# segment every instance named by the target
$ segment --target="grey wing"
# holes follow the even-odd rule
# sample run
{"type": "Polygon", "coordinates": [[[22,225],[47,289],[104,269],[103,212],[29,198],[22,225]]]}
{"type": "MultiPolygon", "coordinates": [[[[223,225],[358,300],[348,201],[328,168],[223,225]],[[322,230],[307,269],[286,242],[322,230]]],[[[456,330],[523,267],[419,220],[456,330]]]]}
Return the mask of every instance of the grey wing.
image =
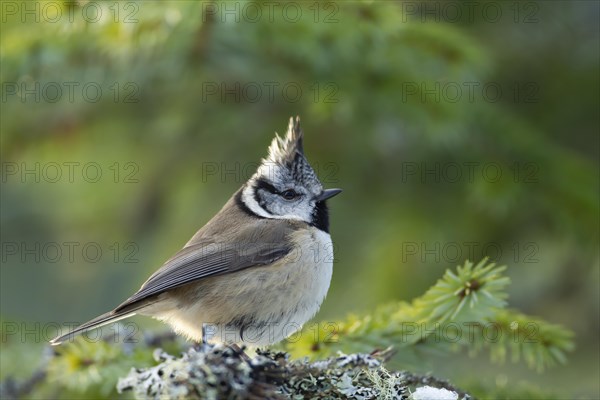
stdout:
{"type": "MultiPolygon", "coordinates": [[[[139,291],[117,307],[115,311],[123,311],[140,302],[166,291],[196,280],[228,273],[251,267],[269,264],[287,255],[292,249],[285,240],[264,240],[247,242],[222,244],[213,242],[198,243],[184,248],[169,260],[144,283],[139,291]]],[[[281,236],[272,234],[272,232],[264,232],[266,237],[281,236]]]]}

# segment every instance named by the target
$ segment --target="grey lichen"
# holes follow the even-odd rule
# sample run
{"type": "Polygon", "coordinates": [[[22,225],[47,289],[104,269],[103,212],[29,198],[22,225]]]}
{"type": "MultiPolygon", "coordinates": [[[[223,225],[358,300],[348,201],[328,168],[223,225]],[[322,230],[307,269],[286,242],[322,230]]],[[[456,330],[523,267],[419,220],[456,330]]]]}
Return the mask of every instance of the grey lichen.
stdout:
{"type": "Polygon", "coordinates": [[[282,399],[286,398],[299,399],[381,399],[400,400],[409,398],[408,381],[414,381],[414,376],[401,372],[389,372],[382,366],[390,351],[371,354],[340,355],[323,361],[291,360],[286,353],[265,351],[257,351],[253,357],[247,356],[241,349],[220,345],[204,345],[189,350],[177,358],[159,349],[154,352],[155,359],[161,364],[142,370],[132,369],[127,377],[120,379],[117,388],[119,392],[132,391],[136,398],[143,399],[282,399]]]}

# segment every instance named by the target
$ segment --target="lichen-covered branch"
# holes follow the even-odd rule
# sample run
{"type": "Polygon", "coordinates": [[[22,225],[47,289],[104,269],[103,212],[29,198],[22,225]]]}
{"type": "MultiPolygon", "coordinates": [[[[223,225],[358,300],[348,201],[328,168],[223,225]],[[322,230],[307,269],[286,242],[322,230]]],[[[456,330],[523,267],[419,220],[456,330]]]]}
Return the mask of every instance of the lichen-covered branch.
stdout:
{"type": "Polygon", "coordinates": [[[252,357],[247,356],[241,349],[222,345],[205,345],[188,350],[179,359],[157,348],[154,354],[160,364],[143,370],[132,369],[127,377],[120,379],[117,385],[119,392],[130,391],[139,399],[222,399],[306,399],[408,399],[412,390],[424,385],[446,389],[445,393],[452,394],[454,399],[469,399],[468,395],[445,381],[428,376],[419,376],[406,372],[391,372],[386,370],[383,363],[391,354],[390,350],[368,354],[341,355],[324,360],[311,362],[305,359],[292,361],[286,353],[281,352],[259,351],[252,357]]]}

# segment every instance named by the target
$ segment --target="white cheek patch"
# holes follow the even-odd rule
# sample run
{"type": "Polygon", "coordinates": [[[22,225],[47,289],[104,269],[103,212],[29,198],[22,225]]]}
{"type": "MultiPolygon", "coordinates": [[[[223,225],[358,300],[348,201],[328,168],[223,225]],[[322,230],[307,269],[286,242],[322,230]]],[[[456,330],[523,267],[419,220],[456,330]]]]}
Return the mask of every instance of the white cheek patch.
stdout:
{"type": "Polygon", "coordinates": [[[254,189],[250,183],[244,189],[242,193],[242,200],[245,205],[254,213],[262,217],[267,218],[276,218],[278,217],[271,214],[260,206],[254,197],[254,189]]]}
{"type": "Polygon", "coordinates": [[[243,189],[241,201],[254,213],[259,216],[266,218],[275,219],[289,219],[302,221],[307,222],[302,218],[300,216],[291,214],[277,215],[272,214],[260,206],[256,200],[254,196],[254,187],[250,184],[243,189]]]}

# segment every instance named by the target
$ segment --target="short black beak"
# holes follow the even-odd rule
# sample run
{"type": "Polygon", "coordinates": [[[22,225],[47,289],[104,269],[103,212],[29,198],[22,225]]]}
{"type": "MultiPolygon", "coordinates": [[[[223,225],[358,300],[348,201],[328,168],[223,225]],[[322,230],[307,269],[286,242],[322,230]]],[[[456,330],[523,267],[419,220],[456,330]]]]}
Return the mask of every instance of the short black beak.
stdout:
{"type": "Polygon", "coordinates": [[[324,201],[333,197],[342,192],[342,189],[325,189],[320,195],[316,197],[316,201],[321,202],[319,201],[324,201]]]}

